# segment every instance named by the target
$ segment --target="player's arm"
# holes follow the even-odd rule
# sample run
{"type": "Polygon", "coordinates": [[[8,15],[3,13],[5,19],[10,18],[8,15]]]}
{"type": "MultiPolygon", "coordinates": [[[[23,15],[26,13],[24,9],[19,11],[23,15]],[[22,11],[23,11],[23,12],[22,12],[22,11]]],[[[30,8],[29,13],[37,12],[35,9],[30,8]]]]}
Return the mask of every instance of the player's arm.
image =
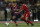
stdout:
{"type": "Polygon", "coordinates": [[[18,11],[21,12],[23,11],[25,7],[23,5],[22,8],[18,11]]]}
{"type": "Polygon", "coordinates": [[[19,12],[22,12],[24,10],[20,9],[19,12]]]}

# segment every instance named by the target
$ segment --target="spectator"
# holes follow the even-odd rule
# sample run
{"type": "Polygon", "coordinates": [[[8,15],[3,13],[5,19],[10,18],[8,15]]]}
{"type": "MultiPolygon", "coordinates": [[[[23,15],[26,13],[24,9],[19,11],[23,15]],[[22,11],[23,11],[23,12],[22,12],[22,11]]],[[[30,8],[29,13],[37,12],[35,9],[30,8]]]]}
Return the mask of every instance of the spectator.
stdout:
{"type": "Polygon", "coordinates": [[[4,9],[5,21],[7,21],[7,12],[6,8],[4,9]]]}

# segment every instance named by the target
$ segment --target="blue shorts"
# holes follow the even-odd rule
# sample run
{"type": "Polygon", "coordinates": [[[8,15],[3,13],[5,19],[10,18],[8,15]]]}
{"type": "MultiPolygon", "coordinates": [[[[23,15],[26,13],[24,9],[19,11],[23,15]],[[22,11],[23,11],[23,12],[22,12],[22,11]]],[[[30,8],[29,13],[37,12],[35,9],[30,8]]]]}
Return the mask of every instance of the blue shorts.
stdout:
{"type": "Polygon", "coordinates": [[[17,17],[15,18],[20,18],[22,16],[20,14],[16,15],[14,14],[12,15],[17,17]]]}

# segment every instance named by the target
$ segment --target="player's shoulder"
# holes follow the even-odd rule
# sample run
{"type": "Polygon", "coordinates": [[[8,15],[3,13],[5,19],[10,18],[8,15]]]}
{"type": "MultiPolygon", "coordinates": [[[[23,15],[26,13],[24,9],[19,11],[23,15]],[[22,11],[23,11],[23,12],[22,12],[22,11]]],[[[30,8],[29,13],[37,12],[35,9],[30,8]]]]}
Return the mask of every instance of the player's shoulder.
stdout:
{"type": "Polygon", "coordinates": [[[23,4],[23,6],[26,6],[26,4],[23,4]]]}
{"type": "Polygon", "coordinates": [[[25,4],[22,5],[27,7],[29,7],[25,4]]]}

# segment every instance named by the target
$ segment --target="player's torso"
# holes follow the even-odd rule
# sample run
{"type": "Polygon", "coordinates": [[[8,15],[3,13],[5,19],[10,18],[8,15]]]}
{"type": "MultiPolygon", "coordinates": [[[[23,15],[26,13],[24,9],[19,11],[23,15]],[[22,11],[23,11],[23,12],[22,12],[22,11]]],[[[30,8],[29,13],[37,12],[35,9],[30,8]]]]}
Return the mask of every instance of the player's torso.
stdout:
{"type": "Polygon", "coordinates": [[[27,5],[25,4],[23,4],[25,13],[30,13],[30,12],[27,5]]]}
{"type": "Polygon", "coordinates": [[[17,14],[16,15],[20,13],[17,13],[19,9],[17,7],[16,5],[16,7],[12,7],[13,14],[17,14]]]}

